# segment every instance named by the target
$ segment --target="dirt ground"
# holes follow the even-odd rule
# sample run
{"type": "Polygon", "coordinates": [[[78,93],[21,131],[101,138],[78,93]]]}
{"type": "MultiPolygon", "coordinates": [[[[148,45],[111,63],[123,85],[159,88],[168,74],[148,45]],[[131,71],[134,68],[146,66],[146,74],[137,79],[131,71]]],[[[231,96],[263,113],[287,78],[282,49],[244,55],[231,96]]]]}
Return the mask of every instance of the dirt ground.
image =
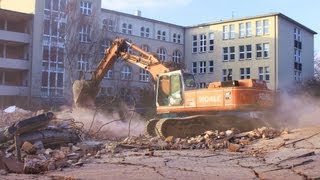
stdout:
{"type": "Polygon", "coordinates": [[[289,134],[285,134],[273,139],[261,139],[254,141],[240,149],[240,152],[230,152],[226,149],[218,150],[199,149],[177,150],[156,150],[152,152],[149,150],[136,148],[123,150],[118,153],[108,153],[101,155],[101,158],[93,158],[88,160],[80,167],[74,167],[61,170],[50,171],[40,175],[10,174],[4,175],[0,175],[0,179],[85,179],[320,179],[320,126],[313,126],[304,128],[292,130],[289,134]]]}

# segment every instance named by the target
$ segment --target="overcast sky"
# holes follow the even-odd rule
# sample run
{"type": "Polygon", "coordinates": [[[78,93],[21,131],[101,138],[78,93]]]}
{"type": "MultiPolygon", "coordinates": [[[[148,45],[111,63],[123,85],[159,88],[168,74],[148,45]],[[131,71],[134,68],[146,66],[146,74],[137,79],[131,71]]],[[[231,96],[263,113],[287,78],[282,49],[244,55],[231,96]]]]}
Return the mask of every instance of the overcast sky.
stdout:
{"type": "MultiPolygon", "coordinates": [[[[186,26],[229,19],[233,17],[238,18],[276,12],[280,12],[295,20],[320,34],[320,0],[102,0],[102,7],[105,8],[120,11],[126,13],[133,14],[136,10],[140,10],[143,17],[154,19],[170,23],[186,26]]],[[[315,35],[315,50],[320,51],[320,35],[315,35]]]]}

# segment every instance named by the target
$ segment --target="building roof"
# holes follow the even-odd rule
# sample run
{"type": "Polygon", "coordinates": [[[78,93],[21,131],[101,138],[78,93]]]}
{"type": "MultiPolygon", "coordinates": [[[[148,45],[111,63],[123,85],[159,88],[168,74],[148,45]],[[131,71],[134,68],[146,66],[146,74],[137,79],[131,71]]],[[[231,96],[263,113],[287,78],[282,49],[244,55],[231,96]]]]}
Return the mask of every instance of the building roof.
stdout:
{"type": "Polygon", "coordinates": [[[150,21],[162,24],[165,24],[170,26],[174,26],[180,28],[185,28],[185,26],[181,26],[176,24],[165,22],[157,20],[144,17],[136,15],[125,13],[121,12],[108,9],[102,8],[101,7],[101,11],[104,12],[108,12],[121,15],[123,16],[132,17],[138,19],[150,21]]]}
{"type": "Polygon", "coordinates": [[[251,19],[261,18],[273,16],[278,16],[290,22],[295,24],[309,32],[315,34],[317,34],[318,33],[314,31],[300,23],[285,15],[281,13],[277,12],[278,13],[272,13],[260,15],[255,16],[251,16],[240,18],[235,18],[227,20],[222,20],[208,23],[204,23],[190,26],[186,26],[186,28],[190,28],[203,26],[207,26],[220,24],[233,22],[238,21],[246,20],[251,19]]]}

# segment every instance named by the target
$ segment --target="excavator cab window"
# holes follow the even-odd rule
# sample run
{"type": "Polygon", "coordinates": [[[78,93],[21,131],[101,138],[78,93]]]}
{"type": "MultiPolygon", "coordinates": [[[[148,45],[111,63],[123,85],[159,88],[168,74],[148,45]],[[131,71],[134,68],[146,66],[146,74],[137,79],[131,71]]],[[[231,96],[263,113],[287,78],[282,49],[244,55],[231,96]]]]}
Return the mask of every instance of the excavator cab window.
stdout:
{"type": "Polygon", "coordinates": [[[158,93],[158,97],[157,101],[160,106],[168,106],[169,104],[168,98],[170,94],[170,81],[169,76],[165,75],[164,76],[160,76],[159,81],[158,93]]]}
{"type": "Polygon", "coordinates": [[[170,89],[169,104],[170,106],[181,105],[182,101],[182,89],[181,78],[180,74],[174,74],[170,76],[170,89]]]}
{"type": "Polygon", "coordinates": [[[182,101],[182,87],[181,78],[180,74],[173,74],[169,76],[169,75],[160,76],[159,81],[158,93],[158,97],[157,101],[160,106],[174,106],[181,105],[182,101]]]}
{"type": "Polygon", "coordinates": [[[195,89],[196,87],[195,78],[194,80],[194,75],[189,73],[183,73],[183,76],[185,88],[186,90],[195,89]]]}

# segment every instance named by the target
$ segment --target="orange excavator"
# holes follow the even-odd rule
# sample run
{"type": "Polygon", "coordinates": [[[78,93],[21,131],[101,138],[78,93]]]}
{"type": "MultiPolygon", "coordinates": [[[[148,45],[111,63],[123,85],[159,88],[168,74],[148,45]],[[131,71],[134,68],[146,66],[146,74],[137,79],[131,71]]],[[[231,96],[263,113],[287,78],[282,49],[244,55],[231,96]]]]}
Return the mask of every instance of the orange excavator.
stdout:
{"type": "Polygon", "coordinates": [[[99,63],[90,80],[76,80],[73,85],[74,102],[76,106],[86,108],[93,105],[97,94],[99,90],[99,85],[105,74],[115,63],[119,59],[129,62],[147,70],[150,73],[156,84],[155,89],[156,95],[155,99],[156,103],[157,117],[146,122],[146,131],[148,135],[155,136],[166,137],[170,136],[179,137],[190,137],[202,133],[207,130],[228,129],[234,127],[241,130],[247,130],[265,124],[257,116],[255,112],[262,112],[273,107],[274,101],[274,92],[267,88],[266,82],[254,79],[248,79],[218,82],[211,82],[207,88],[198,89],[193,74],[185,72],[182,70],[172,70],[161,63],[161,61],[151,54],[131,43],[126,39],[116,38],[105,52],[103,57],[99,63]],[[128,53],[127,48],[131,48],[135,53],[128,53]]]}

